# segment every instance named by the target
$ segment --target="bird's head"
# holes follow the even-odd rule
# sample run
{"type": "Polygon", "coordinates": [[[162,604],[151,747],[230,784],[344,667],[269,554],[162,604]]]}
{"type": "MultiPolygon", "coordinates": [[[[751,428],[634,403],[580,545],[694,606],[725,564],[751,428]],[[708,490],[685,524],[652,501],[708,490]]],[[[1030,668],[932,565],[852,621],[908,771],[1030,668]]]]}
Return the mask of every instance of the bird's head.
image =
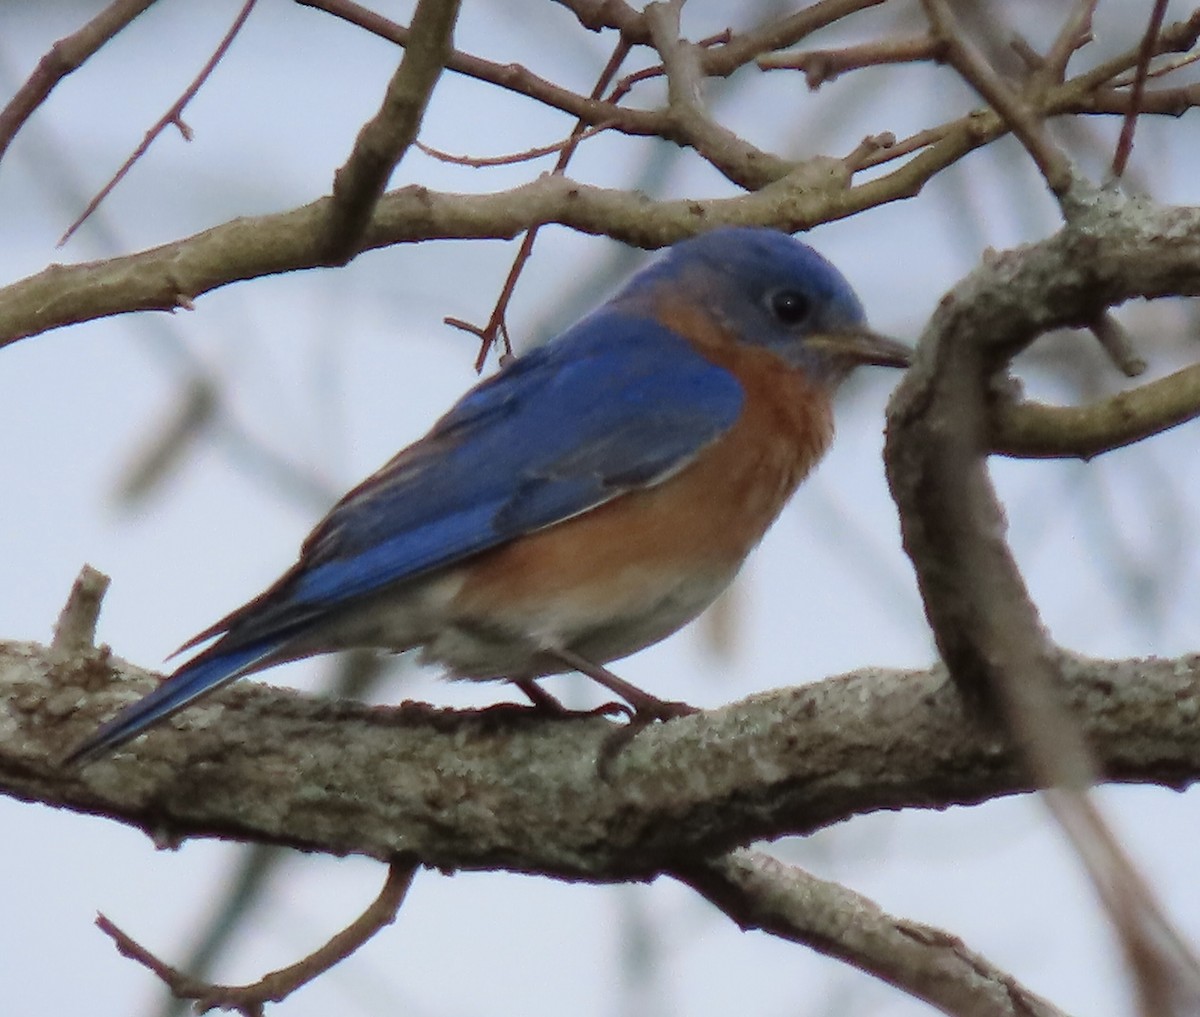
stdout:
{"type": "Polygon", "coordinates": [[[790,365],[803,369],[828,384],[835,384],[860,363],[906,368],[912,359],[909,347],[869,330],[860,301],[843,275],[827,260],[805,244],[782,232],[758,227],[724,227],[675,244],[655,264],[634,278],[625,296],[656,303],[669,293],[673,301],[681,298],[740,342],[766,347],[790,365]]]}

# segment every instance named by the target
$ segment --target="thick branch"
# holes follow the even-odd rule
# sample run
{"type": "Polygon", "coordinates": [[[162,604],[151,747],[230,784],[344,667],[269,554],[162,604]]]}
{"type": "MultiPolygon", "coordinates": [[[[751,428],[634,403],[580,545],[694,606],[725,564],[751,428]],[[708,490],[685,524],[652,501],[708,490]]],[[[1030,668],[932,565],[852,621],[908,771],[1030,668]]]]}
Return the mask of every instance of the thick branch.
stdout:
{"type": "Polygon", "coordinates": [[[1200,998],[1200,966],[1173,929],[1083,792],[1097,775],[1079,720],[1059,692],[1059,657],[1043,626],[1005,539],[1003,511],[986,471],[988,378],[1016,352],[1047,328],[1096,321],[1110,306],[1136,296],[1194,293],[1200,288],[1200,210],[1158,208],[1078,185],[1061,196],[1069,225],[1050,240],[992,258],[943,301],[922,338],[915,365],[896,392],[890,412],[886,460],[890,485],[900,510],[905,547],[913,561],[926,610],[941,654],[956,682],[970,698],[996,707],[1039,780],[1060,790],[1046,800],[1088,868],[1136,972],[1145,1013],[1177,1012],[1163,1005],[1164,985],[1176,986],[1180,998],[1200,998]]]}
{"type": "MultiPolygon", "coordinates": [[[[609,235],[646,248],[658,248],[706,227],[720,224],[769,225],[796,230],[858,211],[867,195],[848,191],[826,192],[812,175],[788,179],[741,198],[657,202],[639,194],[588,186],[560,176],[544,177],[511,191],[485,195],[447,194],[412,185],[389,193],[380,200],[361,246],[365,251],[398,243],[440,238],[510,238],[534,226],[557,222],[587,233],[609,235]]],[[[0,346],[58,327],[130,311],[187,309],[196,296],[236,281],[322,265],[324,261],[324,225],[331,199],[325,198],[288,212],[235,220],[179,241],[124,257],[69,266],[55,265],[0,290],[0,346]]]]}
{"type": "Polygon", "coordinates": [[[996,613],[1001,580],[980,583],[979,555],[989,557],[988,574],[1004,575],[1003,586],[1024,599],[1023,585],[1004,543],[995,500],[982,463],[987,446],[986,374],[1046,330],[1058,327],[1083,327],[1105,310],[1131,298],[1200,294],[1200,210],[1164,207],[1078,186],[1066,198],[1071,223],[1049,240],[992,257],[942,302],[922,341],[916,361],[895,394],[889,425],[888,473],[901,513],[906,546],[917,568],[918,579],[943,658],[963,686],[988,682],[1003,656],[995,652],[1005,624],[996,613]]]}
{"type": "MultiPolygon", "coordinates": [[[[163,844],[206,835],[285,844],[308,850],[414,860],[438,868],[504,869],[599,881],[641,878],[766,837],[806,833],[857,814],[883,809],[971,803],[1032,788],[1008,744],[969,721],[944,673],[868,670],[803,687],[763,694],[718,710],[653,726],[630,740],[602,779],[596,763],[616,725],[600,718],[549,721],[515,705],[477,712],[442,711],[416,704],[390,709],[312,699],[247,681],[219,694],[112,758],[79,770],[62,770],[57,760],[102,717],[152,686],[152,675],[96,651],[70,658],[31,644],[9,644],[0,654],[0,793],[104,815],[145,830],[163,844]]],[[[1063,661],[1070,697],[1108,779],[1184,787],[1200,777],[1200,657],[1175,660],[1063,661]]]]}

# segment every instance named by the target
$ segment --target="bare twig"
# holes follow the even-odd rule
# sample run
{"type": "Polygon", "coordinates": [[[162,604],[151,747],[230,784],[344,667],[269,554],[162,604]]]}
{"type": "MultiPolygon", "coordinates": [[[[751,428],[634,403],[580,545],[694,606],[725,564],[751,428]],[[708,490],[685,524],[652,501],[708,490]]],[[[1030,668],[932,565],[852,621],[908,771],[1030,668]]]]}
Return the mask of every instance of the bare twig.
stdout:
{"type": "Polygon", "coordinates": [[[1029,402],[994,407],[989,422],[989,447],[993,453],[1018,458],[1078,458],[1087,460],[1106,452],[1129,445],[1200,417],[1200,365],[1192,365],[1168,376],[1086,406],[1058,407],[1029,402]]]}
{"type": "MultiPolygon", "coordinates": [[[[642,247],[658,247],[694,232],[699,224],[768,224],[794,231],[916,194],[938,172],[1009,131],[1007,121],[992,110],[982,110],[871,152],[859,152],[851,169],[864,169],[909,156],[895,171],[846,189],[843,178],[783,179],[757,193],[737,198],[663,202],[550,177],[495,195],[449,195],[412,186],[383,196],[366,243],[368,247],[446,236],[510,237],[535,225],[555,221],[589,233],[602,233],[642,247]]],[[[232,282],[323,263],[316,239],[326,199],[285,213],[237,220],[150,251],[88,265],[56,266],[0,290],[0,346],[60,326],[133,310],[172,309],[210,290],[232,282]]],[[[1061,86],[1045,88],[1029,99],[1042,117],[1077,112],[1127,112],[1128,96],[1105,86],[1137,64],[1138,47],[1089,69],[1061,86]]],[[[662,113],[634,110],[580,97],[581,118],[626,133],[652,133],[661,126],[662,113]]],[[[1195,45],[1200,29],[1200,13],[1163,29],[1155,45],[1156,53],[1185,52],[1195,45]]],[[[1142,108],[1174,116],[1200,103],[1200,87],[1145,94],[1142,108]]],[[[526,81],[520,70],[509,67],[510,81],[526,81]]]]}
{"type": "Polygon", "coordinates": [[[839,884],[827,881],[757,851],[739,850],[720,857],[681,867],[671,874],[690,885],[746,930],[756,929],[806,946],[872,974],[954,1017],[1065,1017],[1062,1011],[1025,988],[952,935],[935,928],[894,918],[872,901],[839,884]]]}
{"type": "Polygon", "coordinates": [[[762,70],[781,69],[795,69],[804,72],[808,86],[814,92],[822,85],[849,71],[867,67],[933,60],[939,62],[945,49],[945,41],[927,34],[908,38],[886,39],[871,43],[830,50],[816,50],[767,54],[757,59],[757,64],[762,70]]]}
{"type": "MultiPolygon", "coordinates": [[[[624,94],[620,87],[607,99],[579,95],[539,77],[520,65],[498,64],[456,51],[448,59],[446,68],[504,88],[570,114],[588,126],[602,126],[630,136],[663,136],[683,145],[691,143],[686,136],[671,133],[672,110],[642,110],[615,104],[624,94]]],[[[786,18],[721,42],[724,32],[696,45],[705,47],[699,59],[702,76],[726,76],[770,50],[797,44],[818,29],[883,0],[821,0],[786,18]]],[[[1136,63],[1136,53],[1112,59],[1078,77],[1072,85],[1025,97],[1043,115],[1085,111],[1107,111],[1094,101],[1096,91],[1115,76],[1136,63]]],[[[386,19],[349,0],[296,0],[296,2],[326,11],[403,46],[408,42],[408,29],[386,19]]],[[[611,15],[626,41],[647,42],[650,36],[643,17],[626,6],[581,1],[571,6],[589,28],[611,27],[606,19],[611,15]]],[[[765,162],[752,157],[752,150],[746,150],[746,158],[732,158],[737,149],[723,153],[730,160],[721,168],[730,180],[749,189],[761,188],[790,170],[790,163],[773,160],[765,162]]],[[[1193,44],[1199,14],[1161,33],[1156,51],[1184,49],[1193,44]]],[[[1195,102],[1178,94],[1169,97],[1170,107],[1157,110],[1179,114],[1179,102],[1195,102]]],[[[971,147],[986,143],[1008,129],[1003,119],[995,131],[980,137],[971,147]]],[[[649,68],[628,77],[623,86],[659,73],[659,68],[649,68]]],[[[949,125],[932,133],[940,137],[959,128],[949,125]]],[[[913,150],[903,146],[894,154],[896,158],[913,150]]],[[[1123,113],[1129,105],[1121,102],[1118,110],[1106,110],[1123,113]]]]}
{"type": "MultiPolygon", "coordinates": [[[[240,860],[222,888],[210,896],[205,918],[197,922],[189,931],[191,945],[186,948],[182,969],[193,973],[196,978],[205,980],[220,956],[226,952],[248,920],[264,906],[264,897],[274,875],[290,856],[288,850],[269,844],[253,844],[248,851],[239,852],[240,860]]],[[[383,674],[398,671],[398,658],[385,658],[370,651],[355,651],[338,657],[334,673],[323,692],[334,698],[369,699],[383,674]]],[[[159,1017],[174,1017],[183,1013],[185,1001],[170,996],[158,1010],[159,1017]]]]}
{"type": "MultiPolygon", "coordinates": [[[[623,100],[635,85],[664,76],[666,72],[665,65],[659,63],[629,74],[620,79],[606,98],[607,102],[615,104],[623,100]]],[[[697,41],[694,45],[698,47],[705,48],[719,44],[728,43],[733,36],[728,28],[721,32],[697,41]]]]}
{"type": "Polygon", "coordinates": [[[257,0],[246,0],[230,28],[198,75],[161,119],[147,131],[142,141],[122,166],[89,203],[83,212],[68,228],[57,243],[62,247],[111,192],[147,150],[156,138],[169,126],[174,125],[186,140],[191,140],[191,130],[182,119],[182,113],[215,69],[244,25],[257,0]]]}
{"type": "Polygon", "coordinates": [[[113,940],[119,952],[147,968],[159,977],[177,998],[194,1000],[200,1014],[217,1008],[239,1012],[246,1017],[262,1017],[265,1003],[280,1001],[352,954],[381,930],[393,922],[412,882],[417,867],[393,862],[381,893],[357,919],[311,954],[291,966],[268,973],[254,983],[241,986],[216,985],[195,979],[168,965],[130,937],[103,915],[97,915],[96,925],[113,940]]]}
{"type": "Polygon", "coordinates": [[[1156,0],[1142,41],[1130,97],[1130,108],[1125,118],[1114,155],[1110,175],[1115,179],[1120,179],[1123,175],[1132,151],[1134,133],[1147,78],[1148,69],[1165,16],[1168,0],[1156,0]]]}
{"type": "MultiPolygon", "coordinates": [[[[1128,94],[1115,88],[1123,81],[1122,75],[1135,66],[1140,52],[1140,46],[1101,63],[1059,86],[1048,86],[1028,96],[1039,116],[1053,116],[1078,112],[1127,114],[1131,107],[1128,94]]],[[[999,114],[981,109],[954,121],[918,132],[899,141],[864,164],[866,168],[936,146],[940,143],[964,134],[971,134],[971,148],[989,142],[1008,130],[1009,125],[999,114]]],[[[1185,86],[1144,94],[1140,110],[1177,117],[1200,103],[1200,86],[1185,86]]],[[[1200,29],[1200,11],[1185,21],[1171,26],[1160,33],[1156,53],[1186,51],[1195,46],[1200,29]]],[[[1190,56],[1179,63],[1192,62],[1190,56]]]]}
{"type": "Polygon", "coordinates": [[[1052,192],[1058,197],[1065,193],[1072,180],[1070,165],[1064,153],[1050,140],[1029,103],[1000,78],[983,57],[964,37],[946,0],[922,0],[933,34],[945,44],[945,59],[1003,118],[1034,160],[1052,192]]]}
{"type": "MultiPolygon", "coordinates": [[[[1145,80],[1153,80],[1176,72],[1181,69],[1200,61],[1200,52],[1192,52],[1174,59],[1162,61],[1156,66],[1147,68],[1145,75],[1145,80]]],[[[1112,80],[1112,87],[1121,88],[1132,85],[1138,74],[1138,70],[1136,67],[1131,71],[1118,76],[1112,80]]]]}
{"type": "Polygon", "coordinates": [[[745,167],[754,167],[754,176],[763,183],[783,178],[795,168],[795,163],[758,148],[718,123],[707,113],[701,98],[701,87],[706,75],[703,66],[704,48],[681,37],[680,30],[680,3],[660,1],[647,6],[644,13],[653,43],[661,58],[668,82],[668,103],[662,137],[692,147],[716,168],[732,180],[744,175],[745,167]]]}
{"type": "Polygon", "coordinates": [[[92,55],[156,1],[154,0],[115,0],[77,31],[57,41],[38,63],[33,73],[0,112],[0,159],[4,155],[15,134],[60,81],[78,68],[92,55]]]}
{"type": "Polygon", "coordinates": [[[452,50],[452,36],[459,9],[459,0],[420,0],[415,10],[404,55],[387,88],[380,110],[361,128],[347,162],[336,172],[325,227],[324,243],[328,264],[343,264],[359,252],[361,240],[393,170],[417,135],[429,98],[452,50]]]}
{"type": "Polygon", "coordinates": [[[1106,311],[1091,327],[1092,332],[1111,361],[1126,377],[1136,377],[1145,372],[1147,365],[1145,359],[1138,353],[1132,338],[1116,318],[1106,311]]]}
{"type": "MultiPolygon", "coordinates": [[[[476,335],[480,340],[480,348],[475,361],[476,372],[482,370],[488,354],[498,339],[503,341],[504,349],[503,356],[512,356],[512,348],[506,321],[507,310],[521,273],[531,254],[537,233],[537,225],[526,231],[486,325],[481,328],[454,317],[446,317],[446,323],[476,335]]],[[[592,92],[593,99],[605,93],[629,52],[630,44],[623,36],[617,43],[592,92]]],[[[562,147],[551,176],[561,176],[580,143],[588,133],[585,125],[580,121],[562,147]]]]}
{"type": "MultiPolygon", "coordinates": [[[[685,136],[672,137],[672,110],[645,110],[615,105],[624,94],[624,87],[661,73],[657,66],[634,74],[605,101],[599,92],[585,97],[544,80],[520,65],[496,63],[456,51],[447,59],[446,68],[513,91],[576,117],[585,126],[607,125],[629,135],[667,137],[679,144],[691,144],[685,136]]],[[[692,45],[703,47],[699,72],[704,76],[727,76],[767,50],[796,44],[815,30],[884,0],[820,0],[800,12],[736,37],[723,31],[692,45]]],[[[623,4],[595,4],[581,0],[569,6],[588,28],[619,27],[622,41],[630,46],[651,41],[645,17],[623,4]]],[[[301,4],[325,11],[401,45],[408,44],[409,30],[349,0],[295,0],[301,4]]],[[[755,148],[748,146],[743,159],[733,159],[734,151],[723,153],[730,161],[721,168],[733,182],[750,189],[762,187],[789,171],[790,164],[774,158],[765,160],[754,157],[755,148]]]]}
{"type": "Polygon", "coordinates": [[[103,598],[110,583],[109,577],[88,565],[84,565],[74,583],[54,629],[52,649],[62,654],[77,654],[93,648],[97,624],[103,598]]]}
{"type": "Polygon", "coordinates": [[[1073,54],[1092,39],[1091,25],[1098,0],[1077,0],[1076,4],[1068,16],[1042,62],[1042,69],[1051,81],[1060,82],[1064,80],[1068,64],[1073,54]]]}
{"type": "Polygon", "coordinates": [[[734,35],[727,44],[706,50],[701,57],[701,70],[707,76],[725,77],[765,52],[796,46],[814,32],[886,1],[882,0],[818,0],[788,15],[741,34],[734,35]]]}
{"type": "Polygon", "coordinates": [[[418,140],[413,143],[422,153],[441,162],[473,168],[486,168],[517,164],[560,152],[569,145],[587,139],[607,129],[607,125],[599,125],[577,134],[573,133],[568,137],[550,144],[500,156],[480,157],[452,154],[425,144],[418,140]]]}

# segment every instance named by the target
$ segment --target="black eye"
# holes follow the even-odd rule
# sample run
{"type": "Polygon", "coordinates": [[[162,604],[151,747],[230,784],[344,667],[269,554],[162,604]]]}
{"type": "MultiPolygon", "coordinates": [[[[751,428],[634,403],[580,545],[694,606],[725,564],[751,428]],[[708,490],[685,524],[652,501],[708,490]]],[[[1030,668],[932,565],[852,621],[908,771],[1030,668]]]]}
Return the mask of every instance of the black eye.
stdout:
{"type": "Polygon", "coordinates": [[[803,294],[797,291],[783,290],[773,294],[770,299],[770,307],[775,316],[783,323],[787,325],[795,325],[804,321],[809,315],[811,307],[809,299],[803,294]]]}

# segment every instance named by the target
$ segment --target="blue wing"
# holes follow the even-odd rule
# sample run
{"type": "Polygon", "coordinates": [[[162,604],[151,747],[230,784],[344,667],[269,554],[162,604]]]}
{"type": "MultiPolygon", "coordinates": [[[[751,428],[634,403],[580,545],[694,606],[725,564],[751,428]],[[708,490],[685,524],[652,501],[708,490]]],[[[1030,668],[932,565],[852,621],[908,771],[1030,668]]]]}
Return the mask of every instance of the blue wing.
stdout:
{"type": "Polygon", "coordinates": [[[741,411],[742,391],[734,376],[699,356],[686,342],[655,323],[599,313],[471,391],[423,438],[346,496],[306,540],[299,563],[271,592],[271,611],[260,601],[252,603],[256,624],[240,610],[197,639],[232,629],[257,637],[396,583],[409,580],[592,508],[631,489],[653,485],[680,468],[730,427],[741,411]]]}
{"type": "Polygon", "coordinates": [[[287,644],[328,616],[394,584],[410,580],[585,511],[633,489],[655,485],[684,466],[735,423],[742,406],[743,391],[732,374],[704,359],[684,340],[654,321],[604,307],[551,343],[534,350],[469,392],[425,437],[345,496],[305,541],[298,563],[266,592],[196,637],[184,649],[224,632],[223,638],[187,663],[145,699],[126,708],[72,755],[80,760],[120,744],[216,686],[286,657],[287,644]]]}

